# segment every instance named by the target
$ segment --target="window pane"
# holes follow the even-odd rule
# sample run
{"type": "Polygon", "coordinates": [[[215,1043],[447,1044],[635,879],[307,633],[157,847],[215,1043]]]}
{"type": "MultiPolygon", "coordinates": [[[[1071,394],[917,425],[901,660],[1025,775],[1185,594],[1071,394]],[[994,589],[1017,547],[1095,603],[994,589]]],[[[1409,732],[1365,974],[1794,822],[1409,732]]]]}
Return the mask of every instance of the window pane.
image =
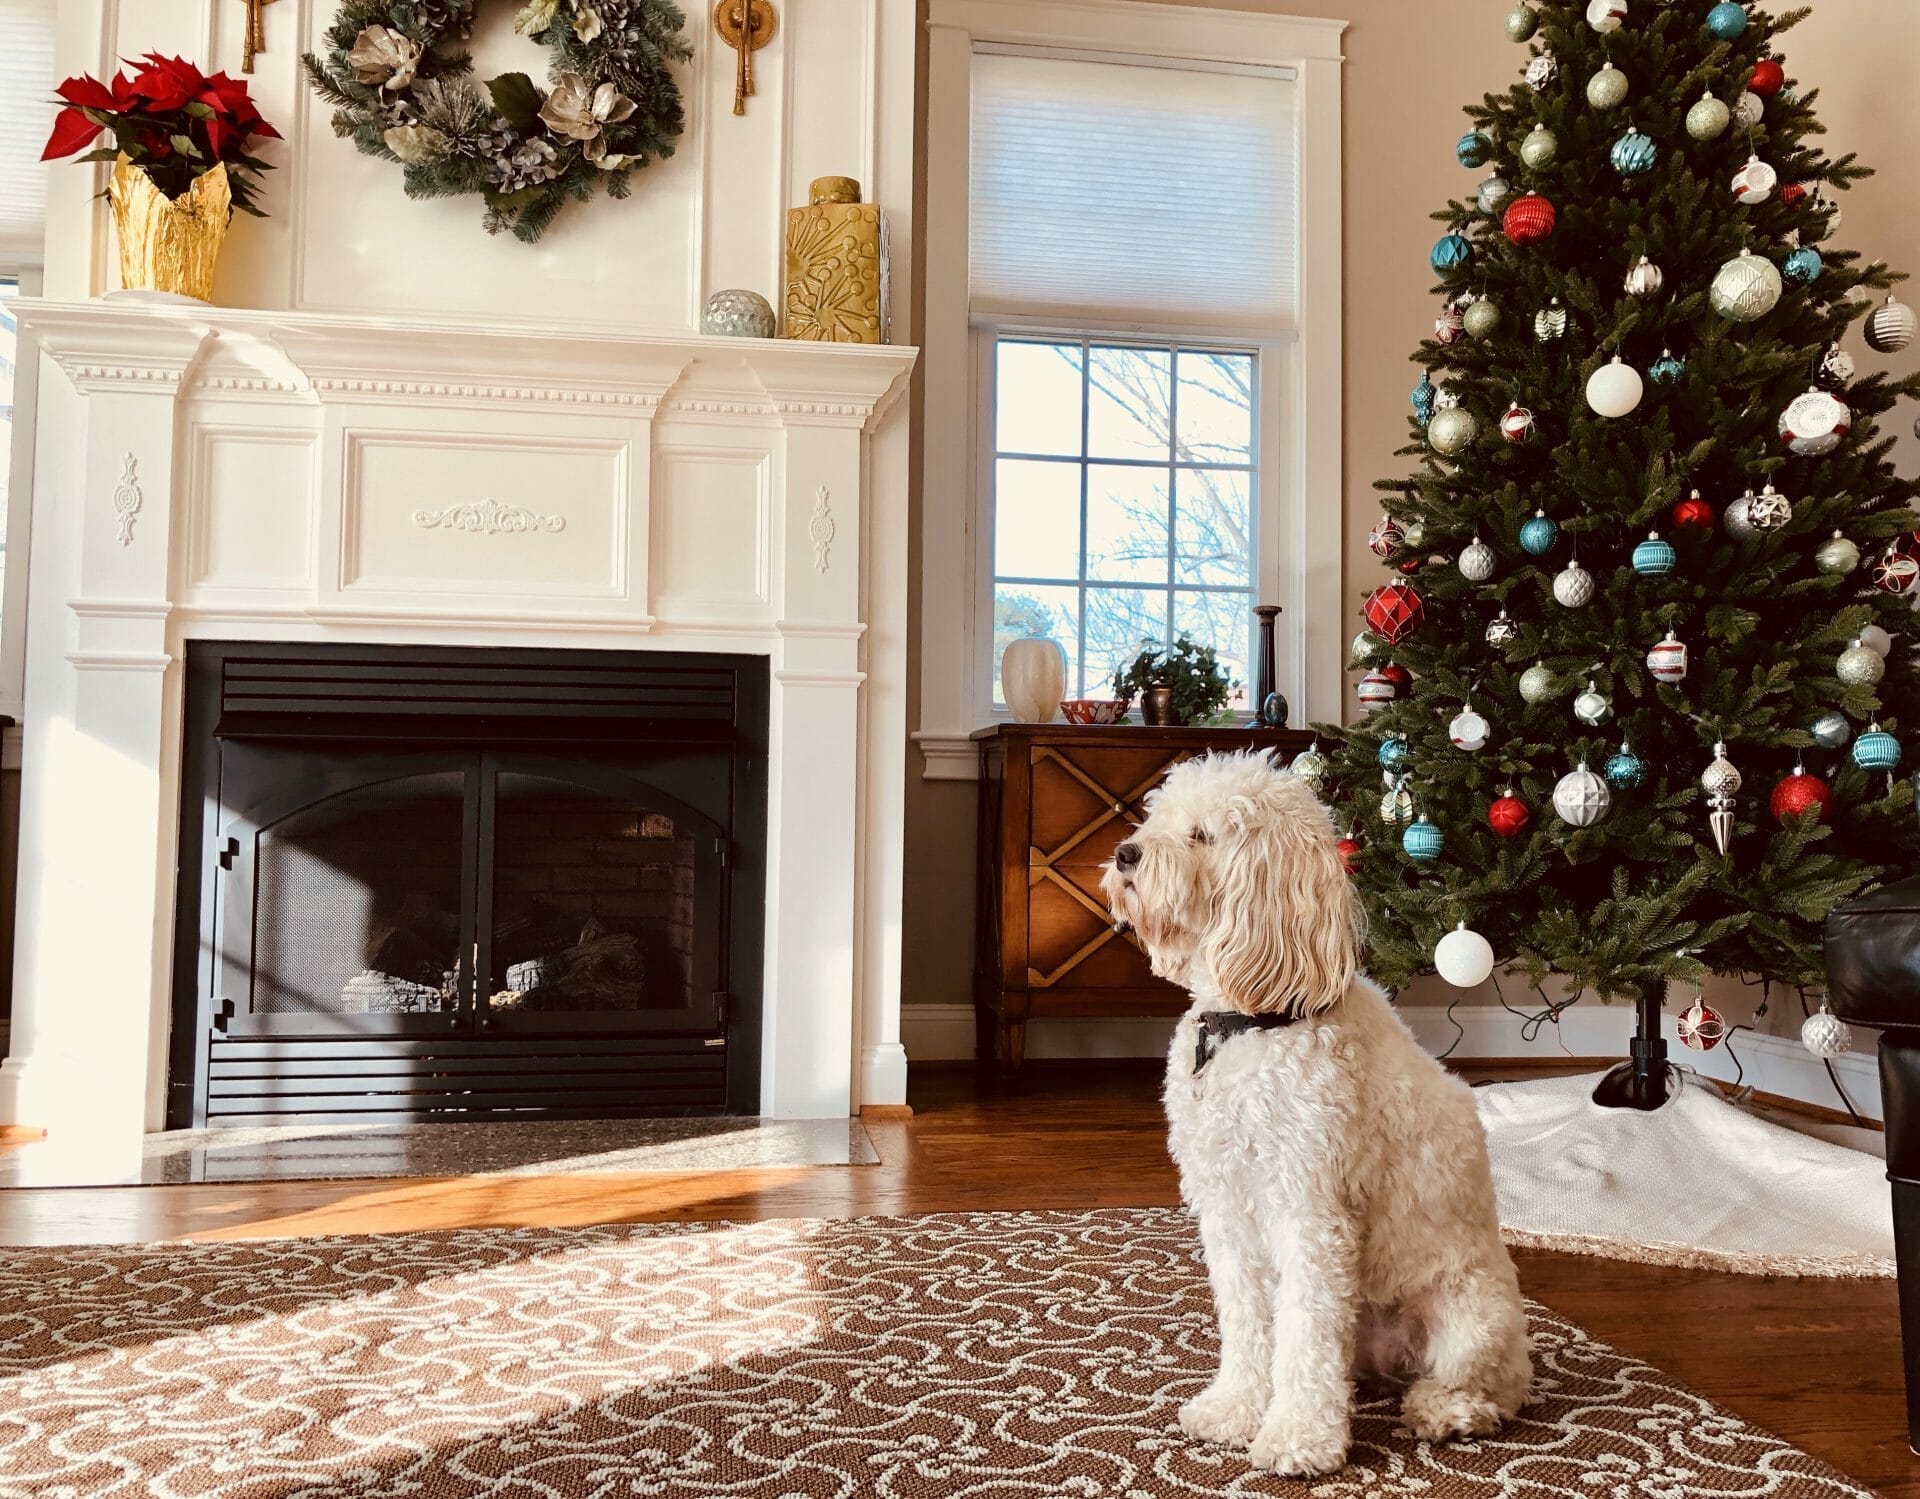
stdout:
{"type": "Polygon", "coordinates": [[[993,696],[995,703],[1004,703],[1000,672],[1000,662],[1008,642],[1031,635],[1047,635],[1058,641],[1067,655],[1067,696],[1077,696],[1079,641],[1079,589],[1070,587],[995,584],[995,634],[993,652],[993,696]]]}
{"type": "Polygon", "coordinates": [[[1253,583],[1251,565],[1255,536],[1251,496],[1251,476],[1248,472],[1181,469],[1176,478],[1177,509],[1175,522],[1176,580],[1188,583],[1248,587],[1253,583]]]}
{"type": "Polygon", "coordinates": [[[1129,664],[1143,648],[1143,639],[1150,639],[1156,648],[1162,648],[1167,638],[1166,625],[1167,595],[1164,589],[1089,588],[1086,600],[1086,647],[1087,679],[1084,696],[1112,696],[1112,677],[1116,670],[1129,664]]]}
{"type": "Polygon", "coordinates": [[[1087,570],[1089,580],[1168,584],[1168,531],[1169,517],[1168,472],[1163,469],[1094,465],[1088,467],[1087,570]]]}
{"type": "Polygon", "coordinates": [[[1177,425],[1180,462],[1251,464],[1252,458],[1253,357],[1246,354],[1182,351],[1178,356],[1177,425]]]}
{"type": "Polygon", "coordinates": [[[999,459],[996,465],[995,524],[995,576],[1000,577],[1037,577],[1071,580],[1080,576],[1080,489],[1082,469],[1076,464],[999,459]]]}
{"type": "Polygon", "coordinates": [[[996,451],[1079,456],[1081,443],[1083,352],[1080,345],[1002,341],[997,344],[996,381],[996,451]]]}
{"type": "Polygon", "coordinates": [[[1120,347],[1094,347],[1089,368],[1088,455],[1092,457],[1168,460],[1170,455],[1171,351],[1120,347]]]}
{"type": "Polygon", "coordinates": [[[1186,632],[1198,645],[1213,645],[1223,670],[1237,685],[1228,706],[1239,712],[1247,704],[1247,683],[1251,677],[1252,601],[1250,593],[1204,593],[1179,589],[1175,596],[1175,633],[1186,632]]]}

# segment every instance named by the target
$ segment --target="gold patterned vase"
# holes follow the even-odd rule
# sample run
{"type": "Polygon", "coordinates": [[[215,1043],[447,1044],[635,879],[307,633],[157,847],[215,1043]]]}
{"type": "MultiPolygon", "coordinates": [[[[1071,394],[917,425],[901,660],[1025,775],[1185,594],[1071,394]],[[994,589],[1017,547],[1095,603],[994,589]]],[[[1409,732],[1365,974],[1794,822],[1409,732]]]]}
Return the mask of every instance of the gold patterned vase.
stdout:
{"type": "Polygon", "coordinates": [[[786,243],[786,338],[880,345],[886,341],[888,329],[888,250],[886,217],[877,205],[861,203],[859,183],[847,177],[822,177],[810,183],[810,205],[789,210],[786,243]]]}
{"type": "Polygon", "coordinates": [[[118,235],[122,283],[124,288],[168,292],[210,301],[217,261],[231,215],[230,187],[224,162],[194,179],[186,195],[169,200],[140,168],[122,154],[118,157],[110,177],[109,193],[118,235]]]}

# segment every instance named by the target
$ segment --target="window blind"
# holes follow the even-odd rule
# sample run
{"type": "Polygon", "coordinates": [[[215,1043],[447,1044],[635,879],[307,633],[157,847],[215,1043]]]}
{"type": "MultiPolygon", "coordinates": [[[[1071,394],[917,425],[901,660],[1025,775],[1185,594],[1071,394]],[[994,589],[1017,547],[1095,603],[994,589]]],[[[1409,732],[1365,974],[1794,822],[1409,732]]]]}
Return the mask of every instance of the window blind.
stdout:
{"type": "Polygon", "coordinates": [[[970,301],[975,314],[1285,328],[1294,322],[1298,281],[1297,86],[1285,73],[981,50],[972,57],[970,194],[970,301]]]}
{"type": "Polygon", "coordinates": [[[42,252],[47,165],[39,160],[54,116],[53,37],[54,0],[0,0],[0,260],[39,259],[42,252]]]}

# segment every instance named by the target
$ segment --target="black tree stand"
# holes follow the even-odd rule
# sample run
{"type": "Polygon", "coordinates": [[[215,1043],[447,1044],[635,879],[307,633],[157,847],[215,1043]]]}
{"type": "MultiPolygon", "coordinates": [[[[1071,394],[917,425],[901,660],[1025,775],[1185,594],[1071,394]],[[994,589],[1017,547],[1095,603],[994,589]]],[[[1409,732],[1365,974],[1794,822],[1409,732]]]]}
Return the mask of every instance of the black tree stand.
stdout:
{"type": "Polygon", "coordinates": [[[1630,1059],[1612,1068],[1597,1085],[1592,1096],[1595,1103],[1605,1107],[1653,1111],[1665,1104],[1676,1081],[1675,1071],[1667,1061],[1667,1045],[1661,1034],[1663,996],[1658,989],[1641,994],[1637,1003],[1638,1020],[1636,1034],[1630,1045],[1630,1059]]]}

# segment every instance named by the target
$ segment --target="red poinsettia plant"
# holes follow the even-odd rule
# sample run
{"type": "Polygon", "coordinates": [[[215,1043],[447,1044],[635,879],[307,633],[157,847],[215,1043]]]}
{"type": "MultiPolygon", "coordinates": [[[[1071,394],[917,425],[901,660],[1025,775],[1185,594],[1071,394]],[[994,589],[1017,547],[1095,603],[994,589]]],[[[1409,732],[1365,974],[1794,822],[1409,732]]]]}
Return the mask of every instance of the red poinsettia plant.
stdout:
{"type": "Polygon", "coordinates": [[[253,137],[279,138],[279,132],[262,118],[245,83],[222,72],[208,76],[186,60],[149,53],[106,83],[87,75],[68,79],[55,91],[63,104],[41,160],[70,156],[92,145],[103,131],[111,134],[114,144],[86,151],[80,161],[114,161],[122,152],[171,200],[184,195],[198,176],[225,164],[233,207],[256,216],[265,216],[253,201],[258,189],[257,174],[272,168],[247,150],[253,137]]]}

